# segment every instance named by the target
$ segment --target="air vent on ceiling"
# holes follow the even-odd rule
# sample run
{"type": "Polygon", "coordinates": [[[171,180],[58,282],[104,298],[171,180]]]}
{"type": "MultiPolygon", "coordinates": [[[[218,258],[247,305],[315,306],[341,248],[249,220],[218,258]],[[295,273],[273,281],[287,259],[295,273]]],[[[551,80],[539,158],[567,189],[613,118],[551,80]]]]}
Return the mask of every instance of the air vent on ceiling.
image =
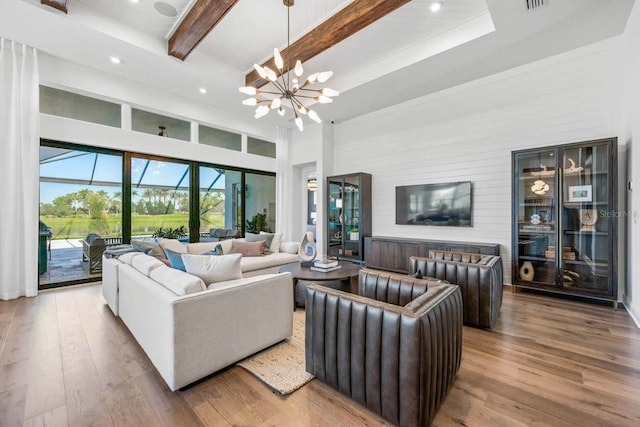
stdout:
{"type": "Polygon", "coordinates": [[[549,0],[524,0],[527,11],[532,11],[545,5],[546,4],[548,4],[549,0]]]}

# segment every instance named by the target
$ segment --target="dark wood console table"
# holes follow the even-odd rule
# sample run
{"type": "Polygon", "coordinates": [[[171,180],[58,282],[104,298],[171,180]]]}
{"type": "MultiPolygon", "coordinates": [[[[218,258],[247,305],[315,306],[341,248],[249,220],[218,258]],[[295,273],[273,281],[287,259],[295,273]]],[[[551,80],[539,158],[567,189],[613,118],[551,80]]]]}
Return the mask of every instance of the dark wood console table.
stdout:
{"type": "Polygon", "coordinates": [[[365,237],[365,255],[364,264],[366,267],[408,274],[409,270],[409,257],[414,256],[427,257],[430,250],[454,251],[492,255],[500,255],[500,244],[448,241],[405,238],[371,236],[373,237],[365,237]]]}

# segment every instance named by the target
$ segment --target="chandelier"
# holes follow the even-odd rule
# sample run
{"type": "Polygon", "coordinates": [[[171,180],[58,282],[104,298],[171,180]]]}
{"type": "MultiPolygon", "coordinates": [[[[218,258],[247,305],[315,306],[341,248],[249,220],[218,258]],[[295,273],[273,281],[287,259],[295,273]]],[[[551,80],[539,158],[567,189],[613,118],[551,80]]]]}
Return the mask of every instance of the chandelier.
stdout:
{"type": "MultiPolygon", "coordinates": [[[[280,116],[284,116],[285,112],[284,107],[291,108],[295,116],[295,123],[299,130],[303,132],[303,124],[302,115],[306,115],[319,124],[321,120],[317,113],[309,108],[310,104],[317,102],[324,104],[333,102],[332,97],[340,95],[338,91],[328,88],[321,88],[317,86],[325,82],[333,75],[333,71],[318,72],[311,74],[301,85],[299,80],[302,76],[304,71],[301,61],[297,59],[293,72],[296,77],[291,78],[289,57],[287,58],[286,65],[278,49],[274,47],[274,62],[279,74],[267,66],[262,66],[257,63],[253,66],[261,78],[270,82],[262,89],[252,86],[239,87],[239,91],[245,94],[256,96],[243,101],[243,105],[256,106],[255,115],[256,119],[266,116],[271,110],[277,110],[280,116]]],[[[294,0],[282,0],[287,9],[287,53],[289,52],[290,40],[290,7],[294,5],[294,0]]]]}

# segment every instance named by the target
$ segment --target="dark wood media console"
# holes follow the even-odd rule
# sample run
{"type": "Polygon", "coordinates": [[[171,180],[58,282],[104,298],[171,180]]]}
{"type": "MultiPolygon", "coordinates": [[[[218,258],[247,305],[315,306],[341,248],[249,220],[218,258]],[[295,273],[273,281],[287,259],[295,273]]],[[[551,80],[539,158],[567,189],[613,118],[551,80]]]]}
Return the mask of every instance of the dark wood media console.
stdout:
{"type": "Polygon", "coordinates": [[[380,269],[390,271],[408,274],[409,270],[409,257],[414,256],[427,257],[430,250],[436,250],[453,251],[494,255],[500,255],[500,244],[432,240],[408,238],[378,237],[374,236],[372,237],[365,237],[364,254],[365,254],[364,265],[370,268],[380,269]]]}

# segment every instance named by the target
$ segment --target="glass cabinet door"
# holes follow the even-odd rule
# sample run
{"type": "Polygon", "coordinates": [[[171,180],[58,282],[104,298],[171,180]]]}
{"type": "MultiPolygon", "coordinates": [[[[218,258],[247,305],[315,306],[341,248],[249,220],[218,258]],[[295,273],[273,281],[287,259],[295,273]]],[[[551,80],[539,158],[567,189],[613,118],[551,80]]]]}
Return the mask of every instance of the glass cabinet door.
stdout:
{"type": "Polygon", "coordinates": [[[556,278],[556,249],[557,235],[556,212],[557,206],[555,202],[556,192],[556,150],[550,150],[518,154],[515,159],[517,191],[517,229],[513,231],[517,233],[518,251],[517,256],[518,280],[526,282],[534,282],[544,285],[555,286],[556,278]]]}
{"type": "Polygon", "coordinates": [[[608,238],[611,231],[610,223],[612,218],[609,193],[609,160],[611,156],[608,144],[562,149],[562,191],[563,195],[561,217],[563,231],[561,236],[563,249],[559,263],[561,274],[559,278],[562,287],[593,293],[608,293],[612,249],[610,246],[613,239],[608,238]]]}
{"type": "Polygon", "coordinates": [[[359,253],[360,239],[359,227],[360,209],[360,181],[358,176],[349,176],[345,178],[343,193],[344,199],[344,221],[343,225],[344,229],[344,256],[352,257],[358,257],[359,253]]]}
{"type": "Polygon", "coordinates": [[[343,247],[344,217],[343,213],[344,203],[342,192],[342,180],[331,180],[330,178],[328,189],[329,200],[328,201],[328,224],[327,231],[328,237],[327,244],[327,255],[335,257],[342,255],[343,247]]]}

